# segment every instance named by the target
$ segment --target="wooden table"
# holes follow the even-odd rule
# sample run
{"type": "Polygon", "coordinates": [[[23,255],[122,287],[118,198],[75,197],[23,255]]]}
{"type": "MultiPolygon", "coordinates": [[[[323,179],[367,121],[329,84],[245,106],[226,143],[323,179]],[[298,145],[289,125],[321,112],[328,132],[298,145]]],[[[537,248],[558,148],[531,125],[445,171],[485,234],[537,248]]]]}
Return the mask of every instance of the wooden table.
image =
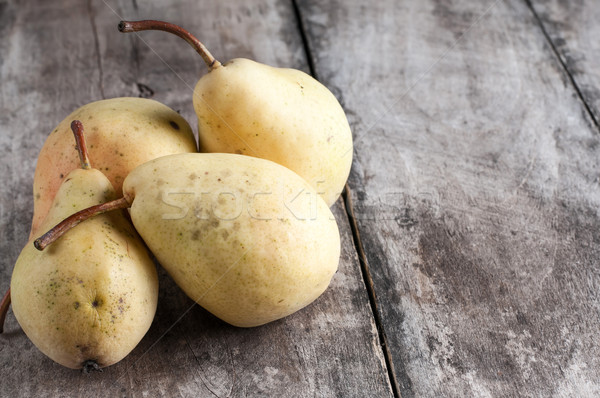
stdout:
{"type": "Polygon", "coordinates": [[[125,36],[116,31],[119,19],[163,19],[180,24],[198,36],[219,60],[246,57],[277,66],[298,68],[313,74],[336,94],[346,110],[355,139],[354,162],[346,194],[333,208],[340,227],[343,247],[340,268],[327,292],[309,307],[285,319],[258,328],[242,329],[228,326],[191,302],[162,271],[160,299],[155,321],[140,345],[123,361],[91,376],[63,368],[42,355],[27,339],[10,311],[0,343],[0,396],[97,396],[444,397],[585,397],[600,396],[600,4],[594,0],[376,1],[170,1],[30,1],[0,0],[0,197],[1,291],[8,288],[13,264],[27,239],[32,211],[32,180],[38,152],[52,128],[76,107],[95,100],[120,96],[151,96],[177,110],[195,126],[191,97],[193,85],[206,70],[201,59],[181,40],[160,31],[125,36]]]}

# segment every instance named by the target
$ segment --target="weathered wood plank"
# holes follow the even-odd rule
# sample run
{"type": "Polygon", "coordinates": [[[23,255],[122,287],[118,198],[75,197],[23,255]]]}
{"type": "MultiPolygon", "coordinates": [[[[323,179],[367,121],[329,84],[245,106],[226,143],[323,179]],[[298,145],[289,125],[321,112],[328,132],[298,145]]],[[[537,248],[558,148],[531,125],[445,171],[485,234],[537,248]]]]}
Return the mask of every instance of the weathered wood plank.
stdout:
{"type": "MultiPolygon", "coordinates": [[[[204,69],[201,61],[185,43],[164,33],[145,32],[139,39],[117,33],[116,26],[121,17],[135,19],[151,18],[171,20],[198,34],[217,57],[224,59],[245,56],[275,65],[308,69],[292,5],[268,0],[258,0],[245,6],[233,1],[209,2],[183,1],[165,6],[159,2],[113,1],[101,2],[64,0],[55,2],[11,1],[0,3],[0,80],[0,165],[4,178],[0,193],[0,290],[8,288],[13,265],[28,236],[32,203],[31,186],[36,157],[46,135],[71,109],[99,98],[154,93],[154,98],[180,111],[185,118],[195,124],[191,98],[192,87],[204,69]]],[[[296,396],[363,396],[366,390],[376,396],[391,396],[391,390],[343,204],[339,202],[334,209],[342,233],[343,251],[340,267],[329,290],[311,306],[288,318],[255,329],[239,329],[226,325],[191,303],[165,273],[161,272],[160,300],[156,318],[149,332],[132,354],[100,374],[84,375],[61,367],[45,357],[27,340],[12,314],[8,315],[4,334],[0,336],[0,396],[296,396]]]]}
{"type": "MultiPolygon", "coordinates": [[[[600,240],[597,232],[600,228],[600,139],[566,74],[546,40],[527,4],[520,0],[475,2],[464,1],[374,2],[342,1],[324,2],[309,0],[299,3],[317,73],[325,84],[336,89],[349,115],[355,136],[355,158],[350,183],[356,216],[402,397],[477,396],[598,396],[600,392],[600,240]]],[[[576,16],[568,25],[579,25],[576,16]]]]}
{"type": "Polygon", "coordinates": [[[593,0],[560,1],[552,0],[529,0],[542,25],[568,72],[576,84],[583,99],[588,106],[596,124],[600,129],[600,39],[600,28],[598,24],[600,20],[600,6],[593,0]]]}

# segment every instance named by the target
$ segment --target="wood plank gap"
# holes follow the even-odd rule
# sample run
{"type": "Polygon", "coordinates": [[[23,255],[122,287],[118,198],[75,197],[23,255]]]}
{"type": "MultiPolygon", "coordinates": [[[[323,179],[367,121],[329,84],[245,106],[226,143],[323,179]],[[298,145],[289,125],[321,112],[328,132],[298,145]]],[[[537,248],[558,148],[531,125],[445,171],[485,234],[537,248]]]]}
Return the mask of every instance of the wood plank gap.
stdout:
{"type": "Polygon", "coordinates": [[[543,22],[530,0],[524,0],[524,1],[532,13],[546,39],[559,62],[567,75],[579,98],[583,104],[597,131],[600,132],[600,123],[595,116],[590,106],[585,99],[585,98],[568,67],[554,43],[545,27],[543,22]]]}
{"type": "MultiPolygon", "coordinates": [[[[394,397],[401,398],[400,391],[392,358],[387,341],[378,304],[373,281],[363,245],[353,207],[350,188],[347,183],[342,194],[352,233],[355,248],[357,252],[358,256],[364,283],[367,291],[379,338],[380,343],[384,356],[387,370],[394,397]]],[[[409,376],[404,369],[401,369],[403,378],[409,381],[409,376]]]]}
{"type": "MultiPolygon", "coordinates": [[[[390,350],[388,349],[387,338],[385,334],[378,307],[373,282],[360,236],[355,216],[353,211],[350,188],[346,183],[345,187],[341,195],[344,201],[344,205],[350,226],[354,245],[359,260],[363,282],[367,291],[370,304],[378,334],[379,342],[384,356],[387,373],[394,397],[401,398],[390,350]]],[[[310,73],[316,80],[319,80],[315,65],[314,58],[311,51],[305,26],[300,9],[296,0],[292,0],[292,4],[308,65],[310,73]]],[[[403,376],[408,380],[408,376],[403,368],[403,376]]]]}
{"type": "Polygon", "coordinates": [[[99,88],[102,99],[106,99],[105,92],[104,94],[103,70],[100,49],[98,34],[92,4],[92,0],[87,0],[87,9],[92,30],[94,39],[94,43],[96,56],[99,73],[99,88]]]}
{"type": "Polygon", "coordinates": [[[309,45],[304,22],[303,21],[300,10],[297,3],[297,0],[292,0],[292,4],[294,12],[298,25],[299,30],[309,69],[310,73],[315,79],[319,80],[316,71],[314,60],[309,45]]]}
{"type": "MultiPolygon", "coordinates": [[[[380,346],[384,355],[388,376],[394,397],[401,398],[390,350],[388,349],[387,338],[385,334],[378,307],[373,282],[360,236],[356,219],[354,215],[350,191],[350,187],[346,183],[342,196],[352,233],[354,246],[360,263],[362,276],[368,295],[371,308],[378,334],[380,346]]],[[[293,9],[297,20],[298,26],[310,73],[315,79],[319,80],[318,77],[313,56],[309,46],[308,37],[302,15],[296,0],[292,0],[293,9]]],[[[403,375],[408,381],[408,376],[403,369],[403,375]]]]}

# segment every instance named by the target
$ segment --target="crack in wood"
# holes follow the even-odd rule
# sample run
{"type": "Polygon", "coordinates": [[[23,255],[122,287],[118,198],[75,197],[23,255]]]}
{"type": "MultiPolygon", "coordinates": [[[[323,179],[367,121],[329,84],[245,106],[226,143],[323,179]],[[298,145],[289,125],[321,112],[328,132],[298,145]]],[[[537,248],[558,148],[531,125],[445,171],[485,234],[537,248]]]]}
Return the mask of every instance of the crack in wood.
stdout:
{"type": "Polygon", "coordinates": [[[87,6],[88,14],[91,26],[94,39],[94,43],[97,63],[99,71],[99,88],[102,99],[106,99],[104,91],[103,72],[100,49],[99,41],[96,23],[92,4],[92,0],[87,0],[87,6]]]}
{"type": "Polygon", "coordinates": [[[523,0],[532,13],[536,22],[539,26],[546,40],[549,44],[553,52],[567,76],[572,85],[573,86],[578,97],[583,104],[585,109],[597,131],[600,132],[600,124],[582,92],[568,66],[549,34],[542,20],[530,0],[523,0]]]}
{"type": "MultiPolygon", "coordinates": [[[[353,237],[354,244],[359,260],[364,283],[367,291],[375,323],[379,337],[379,343],[384,354],[385,362],[392,391],[395,397],[401,397],[399,386],[394,365],[383,325],[375,291],[374,284],[363,245],[353,207],[350,186],[346,184],[342,195],[353,237]]],[[[409,377],[403,366],[399,371],[401,376],[410,390],[411,382],[409,377]]]]}
{"type": "MultiPolygon", "coordinates": [[[[187,336],[185,336],[184,339],[185,340],[185,344],[195,361],[202,371],[202,363],[196,354],[191,346],[187,336]]],[[[208,384],[197,369],[194,369],[194,370],[198,376],[198,377],[202,383],[210,393],[214,396],[218,398],[220,398],[220,395],[215,392],[208,384]]],[[[233,385],[230,391],[227,396],[231,396],[231,391],[232,393],[233,385]]],[[[196,385],[198,385],[197,381],[195,379],[196,385]]]]}
{"type": "MultiPolygon", "coordinates": [[[[353,211],[350,189],[347,183],[342,195],[352,233],[354,246],[361,266],[361,271],[363,279],[368,295],[379,339],[379,343],[385,359],[385,364],[389,380],[394,397],[401,397],[395,372],[390,350],[389,350],[379,311],[373,283],[360,236],[356,220],[353,211]]],[[[317,80],[319,80],[316,70],[315,63],[310,47],[307,32],[297,0],[292,0],[292,6],[297,22],[310,73],[317,80]]],[[[410,387],[410,380],[405,370],[401,368],[401,374],[410,387]]]]}
{"type": "MultiPolygon", "coordinates": [[[[373,283],[360,236],[356,220],[353,211],[350,189],[347,183],[342,195],[353,237],[353,243],[359,259],[363,280],[368,294],[369,300],[378,334],[380,346],[385,358],[385,364],[394,397],[401,397],[395,372],[390,350],[389,350],[379,311],[373,283]]],[[[315,63],[310,47],[307,32],[297,0],[292,0],[292,6],[297,22],[310,73],[317,80],[319,80],[316,70],[315,63]]],[[[410,387],[410,380],[408,375],[403,368],[400,373],[410,387]]]]}
{"type": "Polygon", "coordinates": [[[308,35],[306,34],[306,30],[299,7],[298,8],[297,0],[292,0],[292,6],[298,25],[298,29],[300,34],[308,65],[310,73],[316,80],[319,80],[317,75],[314,61],[310,47],[308,41],[308,35]]]}

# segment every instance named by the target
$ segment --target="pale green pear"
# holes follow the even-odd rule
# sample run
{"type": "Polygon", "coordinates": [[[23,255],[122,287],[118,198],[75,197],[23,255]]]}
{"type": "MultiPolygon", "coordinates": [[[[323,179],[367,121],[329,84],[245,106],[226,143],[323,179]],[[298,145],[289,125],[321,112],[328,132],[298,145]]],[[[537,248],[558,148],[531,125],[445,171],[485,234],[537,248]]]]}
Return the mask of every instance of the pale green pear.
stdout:
{"type": "Polygon", "coordinates": [[[345,114],[339,102],[331,92],[314,78],[299,70],[273,67],[242,58],[233,59],[222,66],[193,35],[178,26],[158,21],[145,21],[127,22],[123,21],[118,25],[122,33],[152,29],[164,30],[184,38],[199,52],[209,67],[209,72],[199,80],[194,90],[193,103],[198,118],[199,146],[201,152],[237,153],[268,159],[287,167],[308,181],[330,207],[336,201],[343,189],[349,174],[352,161],[353,147],[351,130],[345,114]]]}
{"type": "Polygon", "coordinates": [[[352,135],[344,111],[332,93],[314,78],[299,70],[276,68],[246,59],[234,59],[221,66],[215,67],[198,81],[194,91],[194,106],[198,119],[200,152],[219,152],[238,153],[268,159],[287,167],[306,179],[322,196],[328,205],[332,205],[340,195],[347,179],[352,161],[352,135]]]}
{"type": "Polygon", "coordinates": [[[123,182],[124,197],[131,206],[130,215],[137,230],[161,264],[191,299],[224,321],[237,326],[248,327],[260,325],[287,316],[314,301],[327,287],[338,266],[340,251],[339,233],[335,219],[327,205],[306,181],[288,169],[268,160],[233,154],[178,154],[152,160],[134,169],[123,182]]]}
{"type": "MultiPolygon", "coordinates": [[[[120,211],[100,215],[73,228],[44,252],[36,250],[31,240],[22,251],[16,262],[11,281],[11,291],[13,311],[19,323],[30,340],[46,355],[60,364],[70,368],[88,370],[92,368],[109,366],[124,358],[138,343],[149,329],[156,310],[158,291],[158,281],[155,267],[142,241],[120,211]]],[[[41,229],[48,230],[66,217],[78,211],[115,198],[115,191],[110,181],[97,169],[76,169],[67,175],[59,189],[46,219],[42,222],[41,229]]]]}

